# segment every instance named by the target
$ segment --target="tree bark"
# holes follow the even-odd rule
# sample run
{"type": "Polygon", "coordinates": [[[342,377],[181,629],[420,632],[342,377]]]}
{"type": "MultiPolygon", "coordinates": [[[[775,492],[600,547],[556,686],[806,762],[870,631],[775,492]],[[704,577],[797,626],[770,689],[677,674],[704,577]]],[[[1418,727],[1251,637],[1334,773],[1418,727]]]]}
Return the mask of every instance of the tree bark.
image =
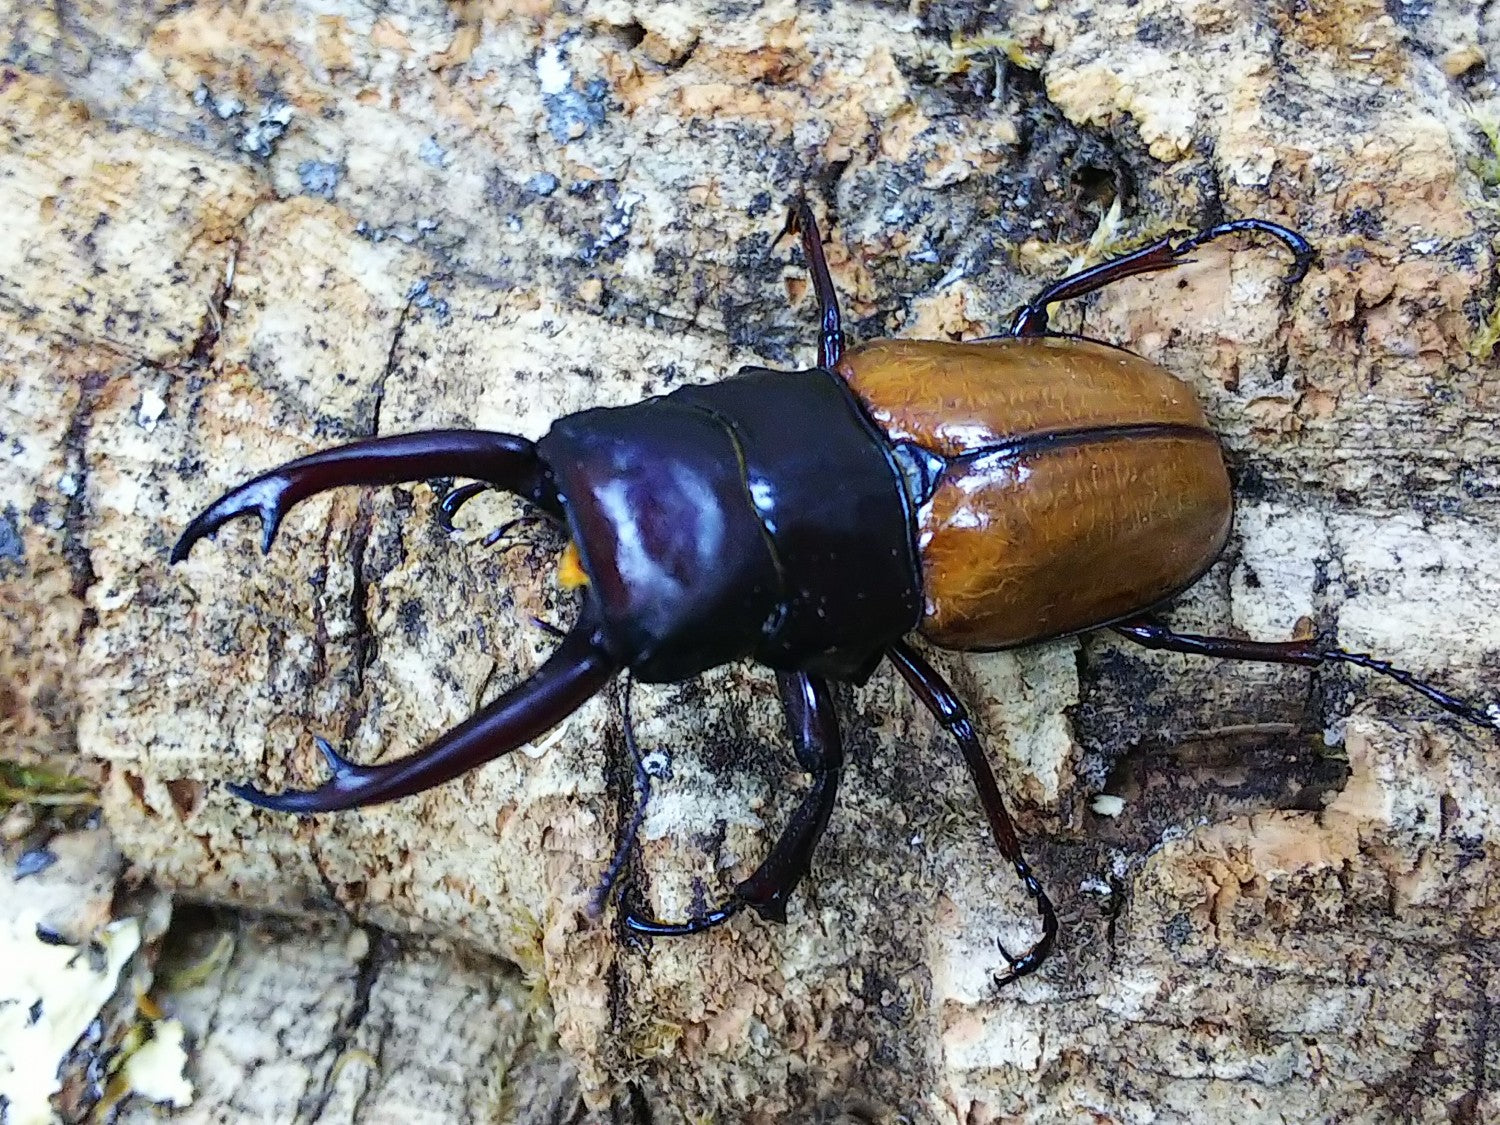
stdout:
{"type": "MultiPolygon", "coordinates": [[[[1494,1120],[1499,776],[1496,734],[1459,725],[1374,677],[1151,655],[1103,635],[992,655],[931,654],[972,707],[1033,861],[1064,919],[1057,952],[1037,976],[998,992],[991,979],[1033,930],[1029,904],[995,853],[958,754],[889,669],[838,695],[852,759],[833,824],[784,927],[743,916],[707,936],[634,945],[586,910],[630,811],[619,691],[605,692],[539,744],[427,794],[359,813],[301,820],[251,811],[218,783],[308,786],[324,776],[314,734],[367,762],[409,753],[535,668],[555,642],[532,619],[566,624],[573,600],[553,579],[560,539],[528,524],[487,548],[485,534],[524,511],[508,499],[476,499],[445,535],[428,484],[321,497],[296,508],[265,558],[255,528],[235,523],[173,568],[166,553],[188,519],[227,487],[292,457],[350,438],[456,425],[539,435],[556,415],[721,377],[748,363],[807,367],[815,358],[815,313],[801,258],[775,236],[796,193],[814,201],[852,336],[983,336],[1050,279],[1167,231],[1252,215],[1297,227],[1320,251],[1305,281],[1285,287],[1286,254],[1254,238],[1215,243],[1177,271],[1126,281],[1055,316],[1055,326],[1126,346],[1187,379],[1223,436],[1240,506],[1225,559],[1171,611],[1176,626],[1284,640],[1309,625],[1348,648],[1378,653],[1473,700],[1495,699],[1500,658],[1500,375],[1495,346],[1500,16],[1465,5],[1034,4],[999,13],[966,4],[408,4],[275,5],[2,5],[0,245],[0,594],[7,750],[102,761],[108,823],[131,860],[185,896],[453,937],[536,975],[591,1105],[649,1104],[658,1120],[1079,1120],[1494,1120]],[[1094,811],[1104,792],[1126,799],[1117,817],[1094,811]]],[[[717,898],[763,856],[800,794],[768,671],[736,666],[633,696],[640,743],[669,757],[628,876],[664,914],[717,898]]]]}

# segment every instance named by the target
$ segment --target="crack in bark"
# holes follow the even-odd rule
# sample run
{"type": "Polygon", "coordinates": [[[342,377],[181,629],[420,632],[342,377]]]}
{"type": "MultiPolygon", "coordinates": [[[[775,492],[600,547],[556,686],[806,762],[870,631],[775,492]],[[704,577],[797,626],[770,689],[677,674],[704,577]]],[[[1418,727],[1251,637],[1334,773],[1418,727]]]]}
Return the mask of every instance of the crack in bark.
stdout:
{"type": "MultiPolygon", "coordinates": [[[[93,414],[110,377],[106,372],[94,371],[87,374],[81,382],[79,398],[70,416],[63,442],[66,475],[70,482],[64,512],[62,553],[72,575],[71,594],[81,602],[86,602],[87,593],[99,581],[86,538],[91,523],[88,496],[90,473],[86,449],[93,422],[93,414]]],[[[97,613],[85,604],[77,638],[80,649],[89,631],[97,624],[97,613]]]]}
{"type": "MultiPolygon", "coordinates": [[[[238,239],[231,239],[229,255],[222,275],[209,298],[204,319],[189,351],[187,359],[182,365],[190,370],[201,370],[212,366],[216,349],[227,320],[229,297],[233,287],[236,265],[241,244],[238,239]]],[[[237,225],[243,230],[256,208],[252,207],[237,225]]]]}
{"type": "Polygon", "coordinates": [[[381,427],[381,414],[387,383],[393,374],[406,326],[413,304],[413,298],[409,295],[399,314],[382,369],[375,382],[374,389],[374,398],[367,436],[372,437],[379,436],[381,427]]]}
{"type": "MultiPolygon", "coordinates": [[[[297,834],[306,838],[309,860],[317,874],[328,902],[336,906],[345,918],[353,920],[353,914],[349,906],[345,902],[339,886],[327,869],[319,842],[319,834],[309,821],[303,820],[298,823],[297,834]]],[[[322,766],[321,757],[318,765],[322,766]]]]}
{"type": "MultiPolygon", "coordinates": [[[[399,947],[394,937],[373,927],[361,927],[370,944],[356,965],[351,1003],[345,1015],[331,1035],[326,1053],[330,1060],[311,1105],[303,1111],[308,1121],[316,1122],[321,1120],[333,1096],[342,1061],[368,1017],[372,992],[385,964],[394,958],[399,947]]],[[[349,1119],[359,1121],[359,1107],[370,1091],[371,1081],[367,1080],[356,1101],[349,1119]]],[[[378,1064],[380,1047],[378,1040],[374,1053],[378,1064]]],[[[379,1071],[377,1067],[371,1069],[370,1078],[379,1071]]]]}
{"type": "MultiPolygon", "coordinates": [[[[366,573],[366,557],[374,526],[373,503],[367,490],[361,494],[351,535],[349,555],[353,572],[349,608],[353,637],[353,685],[350,709],[343,726],[342,738],[346,743],[352,741],[368,710],[366,672],[374,661],[378,640],[371,627],[368,615],[369,579],[366,573]]],[[[413,302],[409,297],[400,311],[383,367],[375,381],[368,421],[364,428],[364,437],[375,437],[380,435],[380,417],[387,383],[394,371],[402,339],[413,302]]]]}
{"type": "Polygon", "coordinates": [[[609,1111],[611,1125],[654,1125],[654,1116],[642,1088],[638,1083],[632,1082],[626,1086],[624,1091],[612,1100],[609,1111]]]}
{"type": "Polygon", "coordinates": [[[1490,976],[1487,958],[1482,957],[1475,959],[1474,966],[1477,979],[1471,981],[1477,993],[1475,1041],[1473,1047],[1473,1087],[1461,1097],[1454,1108],[1453,1119],[1456,1125],[1476,1125],[1481,1119],[1480,1114],[1486,1091],[1487,1059],[1489,1049],[1490,1027],[1494,1012],[1494,1006],[1488,995],[1490,976]]]}
{"type": "MultiPolygon", "coordinates": [[[[223,983],[242,951],[243,921],[237,918],[233,927],[225,927],[225,931],[231,935],[231,950],[216,971],[216,982],[215,1001],[211,1006],[201,1034],[198,1038],[196,1045],[201,1051],[202,1046],[213,1041],[214,1034],[218,1029],[225,1000],[225,993],[223,983]]],[[[180,915],[174,905],[171,925],[175,926],[180,915]]]]}
{"type": "Polygon", "coordinates": [[[366,671],[374,659],[377,643],[368,618],[367,602],[369,594],[369,580],[365,572],[366,553],[373,528],[373,506],[367,494],[360,498],[350,539],[350,559],[353,572],[351,586],[349,610],[351,620],[353,657],[352,665],[353,685],[351,710],[345,722],[342,737],[346,742],[352,739],[367,705],[364,701],[366,689],[366,671]]]}

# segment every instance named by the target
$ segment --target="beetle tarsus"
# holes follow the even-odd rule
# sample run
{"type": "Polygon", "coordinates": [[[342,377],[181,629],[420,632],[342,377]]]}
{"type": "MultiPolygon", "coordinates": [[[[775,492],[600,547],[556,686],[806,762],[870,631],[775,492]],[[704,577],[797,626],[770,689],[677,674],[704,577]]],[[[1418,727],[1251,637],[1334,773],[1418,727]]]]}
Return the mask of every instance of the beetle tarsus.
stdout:
{"type": "Polygon", "coordinates": [[[644,913],[638,904],[628,901],[623,904],[622,923],[632,932],[647,937],[665,937],[686,936],[704,932],[728,921],[740,912],[744,904],[735,899],[723,906],[682,923],[670,923],[657,920],[644,913]]]}
{"type": "Polygon", "coordinates": [[[1024,860],[1016,864],[1016,871],[1028,893],[1033,899],[1037,907],[1043,930],[1042,937],[1020,956],[1012,956],[1002,942],[997,944],[1010,969],[1006,972],[996,976],[996,987],[1002,987],[1037,970],[1050,954],[1059,930],[1059,925],[1054,906],[1024,860]]]}
{"type": "Polygon", "coordinates": [[[1010,954],[1002,943],[997,942],[998,950],[1008,966],[1006,971],[995,976],[994,983],[997,988],[1003,988],[1013,982],[1036,971],[1050,952],[1050,943],[1039,943],[1018,957],[1010,954]]]}
{"type": "Polygon", "coordinates": [[[1118,634],[1147,648],[1236,660],[1309,666],[1338,661],[1360,667],[1387,677],[1418,693],[1441,708],[1468,722],[1491,730],[1500,729],[1500,708],[1493,704],[1483,707],[1465,702],[1418,678],[1414,674],[1375,657],[1319,644],[1313,640],[1271,642],[1177,633],[1156,619],[1141,617],[1118,623],[1112,627],[1118,634]]]}
{"type": "Polygon", "coordinates": [[[1212,241],[1229,234],[1251,232],[1267,234],[1283,242],[1293,254],[1293,266],[1285,278],[1285,284],[1289,286],[1296,284],[1307,274],[1317,254],[1311,243],[1295,231],[1271,221],[1254,218],[1241,218],[1220,223],[1188,237],[1176,246],[1173,255],[1182,261],[1184,255],[1212,241]]]}
{"type": "Polygon", "coordinates": [[[929,663],[906,644],[898,641],[887,648],[887,655],[913,691],[941,725],[957,741],[979,794],[993,837],[1003,856],[1010,861],[1026,892],[1035,902],[1042,924],[1042,936],[1021,957],[1013,958],[1000,947],[1010,969],[996,979],[1000,986],[1036,971],[1049,955],[1059,930],[1055,909],[1021,852],[1018,836],[966,710],[953,689],[929,663]]]}

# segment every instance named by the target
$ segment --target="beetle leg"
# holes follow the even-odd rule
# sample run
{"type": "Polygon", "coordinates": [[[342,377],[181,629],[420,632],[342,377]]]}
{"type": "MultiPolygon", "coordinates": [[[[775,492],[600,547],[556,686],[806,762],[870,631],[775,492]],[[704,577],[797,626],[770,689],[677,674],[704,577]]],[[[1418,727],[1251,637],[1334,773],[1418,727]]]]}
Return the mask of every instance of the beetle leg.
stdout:
{"type": "Polygon", "coordinates": [[[1067,276],[1052,284],[1016,312],[1007,335],[1015,338],[1048,335],[1048,306],[1053,303],[1082,297],[1129,276],[1169,269],[1192,260],[1186,256],[1194,250],[1225,235],[1252,231],[1268,234],[1284,243],[1293,253],[1294,263],[1286,278],[1286,285],[1293,285],[1305,275],[1315,255],[1313,247],[1299,234],[1278,224],[1258,219],[1239,219],[1221,223],[1185,238],[1180,234],[1168,235],[1138,250],[1067,276]]]}
{"type": "Polygon", "coordinates": [[[780,238],[790,233],[799,233],[804,254],[819,305],[819,318],[820,330],[818,367],[831,370],[842,358],[844,342],[839,305],[815,218],[806,198],[799,198],[791,207],[780,238]]]}
{"type": "Polygon", "coordinates": [[[604,875],[589,902],[588,913],[595,920],[601,915],[629,859],[639,833],[651,795],[651,775],[647,770],[634,733],[631,701],[634,676],[627,670],[622,692],[622,726],[626,748],[633,766],[633,783],[636,804],[630,820],[625,826],[613,855],[604,875]]]}
{"type": "Polygon", "coordinates": [[[1416,677],[1411,673],[1369,655],[1320,645],[1313,641],[1266,642],[1178,633],[1151,618],[1139,618],[1113,625],[1115,632],[1147,648],[1229,659],[1311,666],[1334,662],[1343,662],[1367,669],[1392,679],[1417,692],[1441,708],[1468,722],[1493,730],[1500,729],[1500,705],[1492,704],[1482,708],[1457,699],[1416,677]]]}
{"type": "Polygon", "coordinates": [[[297,459],[254,478],[227,493],[193,519],[170,553],[173,564],[186,558],[195,543],[238,516],[255,513],[262,522],[262,550],[268,552],[284,514],[296,503],[320,492],[347,485],[384,485],[451,475],[477,476],[494,486],[514,491],[555,516],[561,509],[551,478],[529,439],[509,434],[468,430],[435,430],[359,441],[297,459]]]}
{"type": "Polygon", "coordinates": [[[828,684],[824,678],[799,672],[776,673],[797,759],[814,781],[766,859],[734,891],[734,897],[723,906],[683,923],[666,923],[644,916],[635,904],[626,905],[623,923],[634,932],[655,936],[672,936],[700,932],[726,921],[748,905],[765,920],[785,923],[787,901],[811,866],[812,857],[825,830],[834,806],[843,763],[842,739],[828,684]]]}
{"type": "Polygon", "coordinates": [[[722,906],[681,923],[664,922],[645,915],[637,904],[627,902],[623,904],[623,924],[634,933],[652,937],[675,936],[685,936],[700,933],[716,927],[734,917],[745,905],[737,900],[732,899],[722,906]]]}
{"type": "Polygon", "coordinates": [[[228,785],[229,792],[258,806],[275,811],[303,814],[344,810],[393,800],[435,787],[528,742],[556,726],[602,688],[620,667],[605,651],[598,629],[586,610],[555,652],[531,678],[509,690],[477,713],[436,740],[427,749],[388,763],[363,767],[340,756],[323,738],[316,739],[333,775],[317,789],[268,794],[249,786],[228,785]]]}
{"type": "Polygon", "coordinates": [[[981,745],[965,708],[953,690],[927,661],[903,642],[898,641],[887,648],[887,654],[908,685],[944,728],[958,741],[966,763],[977,788],[995,841],[1004,857],[1012,863],[1017,875],[1038,909],[1043,931],[1041,938],[1019,957],[1013,957],[1000,945],[1000,951],[1008,963],[1009,970],[996,980],[1000,987],[1035,971],[1048,956],[1058,931],[1058,921],[1052,904],[1022,854],[1017,835],[981,745]]]}
{"type": "Polygon", "coordinates": [[[778,672],[777,677],[797,759],[803,769],[812,775],[813,782],[772,851],[756,870],[735,888],[735,899],[754,908],[763,920],[785,923],[786,903],[811,866],[813,854],[826,829],[834,807],[843,764],[843,746],[837,715],[826,679],[804,673],[778,672]]]}

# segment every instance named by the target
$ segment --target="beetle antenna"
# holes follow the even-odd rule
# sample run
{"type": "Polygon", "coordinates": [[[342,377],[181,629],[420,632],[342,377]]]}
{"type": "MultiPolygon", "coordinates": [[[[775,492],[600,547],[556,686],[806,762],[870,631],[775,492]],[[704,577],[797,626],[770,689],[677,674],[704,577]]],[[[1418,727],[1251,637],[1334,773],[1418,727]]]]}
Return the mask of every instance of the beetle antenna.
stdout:
{"type": "Polygon", "coordinates": [[[566,637],[566,632],[557,626],[535,615],[530,615],[527,620],[534,626],[551,636],[558,639],[562,639],[566,637]]]}
{"type": "Polygon", "coordinates": [[[588,916],[595,921],[600,917],[617,884],[636,842],[651,796],[651,779],[634,733],[631,702],[634,679],[632,673],[627,670],[622,687],[622,724],[624,741],[633,766],[633,791],[637,799],[632,816],[621,835],[613,856],[588,905],[588,916]]]}
{"type": "Polygon", "coordinates": [[[366,767],[347,760],[322,739],[316,741],[333,774],[317,788],[269,794],[248,786],[228,785],[229,792],[267,810],[305,814],[343,810],[386,802],[432,788],[530,742],[559,724],[605,686],[621,666],[605,649],[600,630],[588,607],[548,660],[527,680],[510,689],[460,725],[440,737],[426,749],[391,762],[366,767]]]}
{"type": "MultiPolygon", "coordinates": [[[[438,506],[437,519],[440,527],[446,532],[452,534],[458,530],[454,523],[455,514],[465,503],[486,491],[496,490],[494,486],[486,482],[477,481],[452,488],[445,493],[438,506]]],[[[532,521],[543,520],[548,518],[534,513],[527,513],[507,521],[488,533],[481,543],[486,548],[492,547],[519,525],[532,521]]],[[[519,540],[513,546],[523,541],[519,540]]]]}
{"type": "Polygon", "coordinates": [[[1364,668],[1394,680],[1420,694],[1441,708],[1470,723],[1492,730],[1500,730],[1500,705],[1492,703],[1482,708],[1456,698],[1389,662],[1368,655],[1320,645],[1311,640],[1268,642],[1176,633],[1162,623],[1149,618],[1139,618],[1113,625],[1115,632],[1147,648],[1237,660],[1312,666],[1330,662],[1342,662],[1364,668]]]}

